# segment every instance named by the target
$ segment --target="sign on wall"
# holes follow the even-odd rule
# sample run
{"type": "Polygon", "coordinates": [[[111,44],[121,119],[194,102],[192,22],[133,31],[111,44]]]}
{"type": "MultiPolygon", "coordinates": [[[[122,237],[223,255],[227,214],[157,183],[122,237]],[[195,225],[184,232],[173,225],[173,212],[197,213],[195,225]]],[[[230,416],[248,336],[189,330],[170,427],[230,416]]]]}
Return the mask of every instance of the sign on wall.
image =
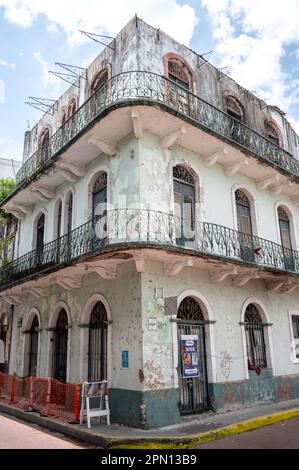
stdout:
{"type": "Polygon", "coordinates": [[[129,352],[127,350],[123,350],[122,353],[122,368],[129,368],[129,352]]]}
{"type": "Polygon", "coordinates": [[[198,335],[181,335],[181,348],[182,370],[182,378],[197,377],[200,375],[198,362],[199,352],[198,335]]]}

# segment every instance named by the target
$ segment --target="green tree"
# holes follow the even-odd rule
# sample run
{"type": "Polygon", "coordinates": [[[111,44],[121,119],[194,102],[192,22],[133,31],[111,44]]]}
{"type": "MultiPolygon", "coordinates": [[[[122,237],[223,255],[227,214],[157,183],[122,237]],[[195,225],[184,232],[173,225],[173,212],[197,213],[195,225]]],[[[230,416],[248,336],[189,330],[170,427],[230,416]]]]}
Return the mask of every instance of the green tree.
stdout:
{"type": "MultiPolygon", "coordinates": [[[[10,193],[14,190],[15,186],[15,180],[12,178],[0,178],[0,206],[2,203],[10,193]]],[[[7,216],[3,210],[4,209],[0,209],[0,218],[6,218],[7,216]]]]}
{"type": "MultiPolygon", "coordinates": [[[[5,264],[10,261],[7,256],[12,240],[7,238],[7,232],[6,228],[7,224],[11,221],[12,215],[10,214],[6,214],[4,210],[0,208],[0,266],[5,264]]],[[[14,190],[15,186],[15,182],[13,178],[0,178],[0,206],[9,194],[14,190]]]]}

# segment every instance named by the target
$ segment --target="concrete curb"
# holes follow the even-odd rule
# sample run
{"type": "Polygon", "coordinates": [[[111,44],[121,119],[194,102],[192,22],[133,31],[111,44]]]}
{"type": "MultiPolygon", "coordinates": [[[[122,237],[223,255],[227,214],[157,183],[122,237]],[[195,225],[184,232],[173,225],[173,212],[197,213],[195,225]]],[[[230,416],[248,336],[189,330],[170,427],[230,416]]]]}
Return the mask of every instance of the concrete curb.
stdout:
{"type": "Polygon", "coordinates": [[[182,436],[141,436],[119,437],[106,436],[102,434],[89,431],[64,422],[59,422],[51,418],[38,416],[38,414],[28,413],[10,405],[0,403],[0,412],[13,416],[19,419],[39,425],[52,431],[61,433],[66,435],[106,449],[182,449],[191,447],[211,441],[253,430],[295,417],[299,416],[299,408],[292,409],[261,416],[235,423],[219,428],[210,431],[182,436]]]}

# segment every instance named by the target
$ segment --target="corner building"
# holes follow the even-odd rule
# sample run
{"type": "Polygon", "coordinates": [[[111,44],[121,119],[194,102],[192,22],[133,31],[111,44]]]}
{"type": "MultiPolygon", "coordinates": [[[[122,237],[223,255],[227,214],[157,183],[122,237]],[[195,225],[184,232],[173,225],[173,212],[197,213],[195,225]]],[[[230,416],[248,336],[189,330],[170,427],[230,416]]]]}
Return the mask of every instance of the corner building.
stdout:
{"type": "Polygon", "coordinates": [[[4,209],[19,219],[13,261],[0,269],[1,322],[10,328],[9,371],[24,376],[54,377],[65,382],[108,379],[112,420],[128,425],[149,428],[177,423],[187,414],[209,410],[221,411],[299,397],[299,210],[299,139],[279,108],[267,105],[191,50],[135,16],[56,103],[52,114],[47,113],[25,137],[23,164],[17,175],[17,187],[3,203],[4,209]],[[193,335],[197,340],[197,353],[193,359],[198,372],[195,376],[184,377],[181,353],[181,335],[193,335]]]}

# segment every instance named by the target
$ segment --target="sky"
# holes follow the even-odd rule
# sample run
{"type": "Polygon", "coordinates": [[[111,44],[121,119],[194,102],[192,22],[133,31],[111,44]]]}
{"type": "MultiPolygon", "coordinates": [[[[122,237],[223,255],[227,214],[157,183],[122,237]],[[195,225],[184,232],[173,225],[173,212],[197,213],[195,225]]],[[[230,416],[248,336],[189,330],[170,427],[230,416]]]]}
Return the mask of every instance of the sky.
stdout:
{"type": "Polygon", "coordinates": [[[55,69],[55,61],[86,67],[100,52],[103,47],[79,33],[79,29],[114,37],[135,13],[154,27],[160,28],[177,40],[200,54],[213,50],[207,57],[216,67],[222,67],[229,76],[270,104],[276,105],[287,113],[287,118],[299,134],[299,0],[104,0],[0,0],[0,157],[22,160],[24,132],[42,117],[42,113],[25,104],[29,96],[57,99],[68,87],[67,83],[48,73],[49,69],[55,69]]]}

